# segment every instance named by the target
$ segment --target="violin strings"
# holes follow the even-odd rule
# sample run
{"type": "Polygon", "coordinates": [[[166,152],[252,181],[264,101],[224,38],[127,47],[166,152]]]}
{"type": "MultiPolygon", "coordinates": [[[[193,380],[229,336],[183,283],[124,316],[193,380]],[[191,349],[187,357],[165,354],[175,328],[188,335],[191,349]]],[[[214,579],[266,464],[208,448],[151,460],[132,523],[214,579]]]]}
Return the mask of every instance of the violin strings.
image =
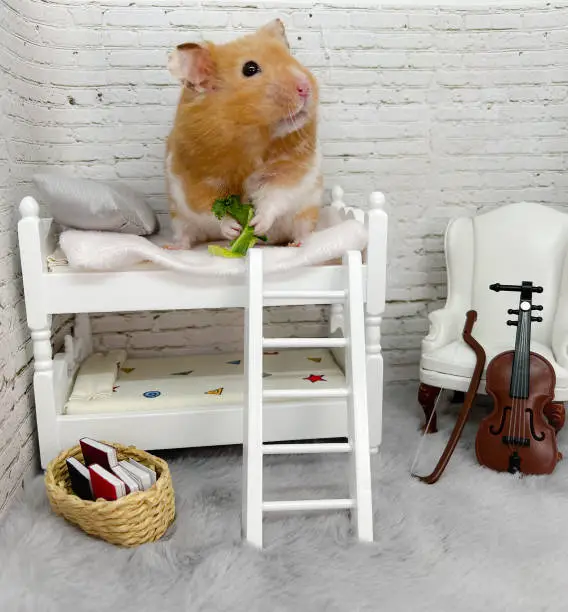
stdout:
{"type": "MultiPolygon", "coordinates": [[[[529,348],[528,344],[530,340],[530,310],[524,315],[523,326],[524,335],[523,340],[523,346],[524,350],[523,353],[525,357],[523,361],[523,376],[522,380],[526,381],[528,374],[529,360],[530,356],[527,357],[529,348]]],[[[526,418],[525,409],[526,399],[522,399],[523,407],[521,414],[522,422],[522,428],[523,440],[526,436],[526,418]]]]}
{"type": "Polygon", "coordinates": [[[518,352],[520,360],[517,370],[517,386],[518,386],[516,394],[517,398],[517,408],[516,421],[518,418],[518,434],[515,429],[515,436],[519,439],[521,435],[522,419],[522,403],[523,401],[521,397],[524,375],[524,361],[522,358],[525,339],[525,318],[523,314],[519,324],[521,325],[520,338],[520,343],[518,348],[518,352]]]}
{"type": "MultiPolygon", "coordinates": [[[[524,358],[525,352],[525,346],[527,334],[526,331],[526,316],[527,315],[523,316],[523,320],[521,338],[522,343],[521,346],[521,353],[522,357],[519,381],[520,390],[523,392],[520,395],[524,394],[523,384],[525,379],[526,369],[526,359],[524,358]]],[[[520,398],[519,401],[520,406],[519,415],[519,436],[524,433],[524,420],[523,409],[524,399],[520,398]]]]}
{"type": "MultiPolygon", "coordinates": [[[[513,433],[512,441],[517,434],[517,420],[519,400],[520,382],[520,370],[522,366],[520,362],[518,362],[515,369],[512,373],[515,377],[513,390],[514,394],[513,403],[514,416],[513,433]]],[[[522,321],[522,311],[518,319],[518,325],[520,326],[519,335],[519,342],[515,352],[515,356],[520,356],[520,348],[522,344],[522,336],[523,332],[522,321]]],[[[511,450],[514,451],[515,446],[513,441],[511,446],[511,450]]]]}
{"type": "MultiPolygon", "coordinates": [[[[513,378],[513,384],[511,385],[512,391],[511,413],[510,417],[508,433],[508,438],[509,442],[508,444],[509,450],[512,454],[513,450],[512,438],[515,433],[516,427],[517,402],[518,388],[518,378],[519,377],[515,376],[516,372],[515,367],[515,359],[513,356],[513,362],[511,371],[511,375],[513,378]]],[[[519,316],[518,323],[521,326],[521,320],[519,316]]]]}
{"type": "MultiPolygon", "coordinates": [[[[526,359],[522,359],[517,365],[513,386],[513,393],[514,395],[512,404],[513,418],[512,428],[514,436],[519,440],[524,439],[526,432],[526,422],[524,411],[525,400],[520,397],[524,382],[526,378],[528,363],[526,359]],[[518,434],[517,431],[517,419],[518,421],[518,434]]],[[[520,317],[519,324],[521,327],[519,337],[519,345],[516,354],[524,354],[529,337],[528,320],[526,313],[522,313],[520,317]]],[[[509,444],[510,450],[513,451],[513,447],[519,446],[516,444],[509,444]]]]}
{"type": "MultiPolygon", "coordinates": [[[[523,401],[520,395],[526,372],[526,366],[525,359],[516,364],[515,370],[511,372],[513,378],[512,418],[509,422],[509,449],[512,453],[517,444],[511,442],[514,438],[521,439],[521,435],[525,432],[524,418],[522,413],[523,405],[523,401]],[[518,422],[518,432],[517,429],[517,420],[518,422]]],[[[523,349],[527,338],[526,315],[521,311],[518,322],[520,326],[519,339],[519,343],[516,347],[515,355],[518,356],[523,349]]]]}
{"type": "MultiPolygon", "coordinates": [[[[526,358],[524,362],[524,380],[529,381],[525,390],[525,391],[530,392],[528,387],[530,384],[530,345],[531,323],[531,312],[530,308],[525,315],[525,328],[526,332],[525,345],[525,352],[526,358]]],[[[525,427],[527,427],[526,420],[526,405],[527,399],[524,399],[523,404],[523,412],[522,416],[523,420],[523,437],[529,437],[525,427]]]]}

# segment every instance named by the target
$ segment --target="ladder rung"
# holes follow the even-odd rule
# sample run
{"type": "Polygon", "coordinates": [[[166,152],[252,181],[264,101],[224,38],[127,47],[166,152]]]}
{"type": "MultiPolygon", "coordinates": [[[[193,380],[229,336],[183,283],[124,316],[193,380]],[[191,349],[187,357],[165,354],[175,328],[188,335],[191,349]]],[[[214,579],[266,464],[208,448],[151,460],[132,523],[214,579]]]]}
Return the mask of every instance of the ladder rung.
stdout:
{"type": "Polygon", "coordinates": [[[336,301],[345,300],[346,296],[346,291],[317,291],[313,290],[295,291],[269,291],[264,291],[263,295],[264,299],[304,299],[325,300],[336,301]]]}
{"type": "Polygon", "coordinates": [[[286,348],[341,348],[346,346],[346,338],[263,338],[263,348],[267,349],[286,348]]]}
{"type": "Polygon", "coordinates": [[[263,512],[294,511],[299,511],[345,509],[349,509],[355,507],[354,500],[350,499],[323,499],[319,500],[308,500],[286,501],[271,501],[263,502],[262,506],[263,512]]]}
{"type": "Polygon", "coordinates": [[[297,389],[267,389],[263,391],[263,399],[304,399],[327,398],[346,398],[349,394],[349,390],[345,387],[340,387],[338,388],[319,388],[297,389]]]}
{"type": "Polygon", "coordinates": [[[329,453],[348,453],[352,451],[351,443],[297,443],[295,444],[263,444],[263,454],[268,455],[293,454],[306,454],[329,453]]]}

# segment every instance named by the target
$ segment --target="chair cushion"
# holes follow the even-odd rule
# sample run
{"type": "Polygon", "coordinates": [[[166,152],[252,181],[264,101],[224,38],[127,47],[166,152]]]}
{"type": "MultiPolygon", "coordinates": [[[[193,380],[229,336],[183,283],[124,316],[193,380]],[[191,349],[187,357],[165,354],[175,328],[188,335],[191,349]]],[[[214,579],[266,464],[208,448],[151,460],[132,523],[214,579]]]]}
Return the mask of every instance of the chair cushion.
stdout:
{"type": "MultiPolygon", "coordinates": [[[[432,370],[439,373],[470,378],[475,366],[475,352],[460,339],[433,351],[422,355],[421,367],[426,370],[432,370]]],[[[568,388],[568,371],[559,365],[554,358],[551,349],[540,343],[531,340],[531,351],[540,354],[550,362],[556,372],[556,388],[568,388]]],[[[486,352],[486,367],[497,354],[512,349],[510,344],[504,345],[489,345],[485,344],[484,348],[486,352]]],[[[485,379],[485,370],[482,378],[485,379]]]]}

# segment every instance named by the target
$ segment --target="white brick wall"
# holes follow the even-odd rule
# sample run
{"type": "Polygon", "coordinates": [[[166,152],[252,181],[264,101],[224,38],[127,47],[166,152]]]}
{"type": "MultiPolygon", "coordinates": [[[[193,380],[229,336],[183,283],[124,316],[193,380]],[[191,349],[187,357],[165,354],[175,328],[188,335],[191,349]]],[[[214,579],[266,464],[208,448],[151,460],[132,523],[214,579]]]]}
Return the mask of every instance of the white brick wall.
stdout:
{"type": "MultiPolygon", "coordinates": [[[[126,182],[145,193],[157,211],[165,211],[162,157],[178,91],[165,69],[166,52],[179,42],[208,38],[221,42],[279,15],[285,21],[294,52],[318,75],[322,88],[322,135],[327,186],[341,182],[350,202],[363,204],[370,189],[382,189],[388,198],[391,220],[388,308],[383,337],[389,379],[416,378],[420,339],[427,330],[426,313],[440,305],[445,295],[442,234],[449,217],[521,199],[566,206],[568,137],[568,1],[394,0],[377,9],[372,1],[274,2],[207,0],[196,2],[173,0],[97,0],[86,5],[75,0],[2,0],[0,26],[7,47],[0,49],[2,119],[0,204],[5,211],[1,227],[2,355],[5,381],[0,390],[0,466],[15,453],[26,458],[12,432],[31,432],[28,389],[30,377],[22,320],[23,313],[15,253],[13,206],[35,169],[61,165],[83,176],[126,182]]],[[[237,348],[241,341],[239,312],[203,312],[95,317],[98,347],[126,346],[140,355],[165,348],[170,352],[237,348]]],[[[325,310],[289,310],[269,314],[274,333],[323,333],[325,310]]],[[[13,485],[0,484],[1,495],[13,485]]]]}
{"type": "MultiPolygon", "coordinates": [[[[30,191],[29,177],[38,159],[35,147],[35,142],[56,141],[63,130],[56,126],[37,129],[35,125],[35,110],[41,108],[42,98],[38,93],[43,87],[43,80],[38,72],[29,81],[26,75],[26,67],[44,59],[36,50],[30,55],[30,41],[36,40],[33,22],[26,14],[18,15],[8,3],[0,2],[0,138],[0,514],[28,474],[38,465],[32,385],[32,359],[33,353],[25,319],[25,310],[17,245],[16,226],[18,218],[17,205],[22,197],[30,191]]],[[[55,347],[59,347],[65,320],[58,318],[54,321],[55,347]]]]}
{"type": "Polygon", "coordinates": [[[0,36],[2,40],[0,47],[0,372],[0,513],[20,485],[25,474],[30,471],[35,453],[34,420],[32,407],[31,380],[32,376],[30,347],[25,322],[25,312],[22,293],[15,227],[17,217],[14,205],[23,192],[11,144],[15,141],[29,142],[32,138],[32,128],[28,112],[13,114],[25,95],[25,84],[20,75],[14,68],[17,62],[18,46],[17,36],[26,32],[19,19],[11,20],[8,8],[0,2],[0,36]]]}

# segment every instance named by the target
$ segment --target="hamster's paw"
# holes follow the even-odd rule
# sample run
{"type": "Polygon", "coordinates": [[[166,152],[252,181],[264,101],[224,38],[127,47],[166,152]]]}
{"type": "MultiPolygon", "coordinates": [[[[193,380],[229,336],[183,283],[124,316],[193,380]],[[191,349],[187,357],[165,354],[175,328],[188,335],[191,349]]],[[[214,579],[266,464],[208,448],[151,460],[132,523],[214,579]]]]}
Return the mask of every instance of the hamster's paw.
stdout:
{"type": "Polygon", "coordinates": [[[220,227],[222,235],[229,240],[233,240],[237,238],[241,233],[242,229],[239,223],[233,218],[228,215],[221,220],[220,227]]]}
{"type": "Polygon", "coordinates": [[[187,237],[176,237],[172,242],[161,245],[163,249],[168,250],[187,250],[191,249],[191,240],[187,237]]]}
{"type": "Polygon", "coordinates": [[[249,224],[255,229],[255,235],[260,236],[266,234],[271,228],[274,223],[276,216],[269,210],[262,210],[261,208],[253,218],[249,224]]]}

